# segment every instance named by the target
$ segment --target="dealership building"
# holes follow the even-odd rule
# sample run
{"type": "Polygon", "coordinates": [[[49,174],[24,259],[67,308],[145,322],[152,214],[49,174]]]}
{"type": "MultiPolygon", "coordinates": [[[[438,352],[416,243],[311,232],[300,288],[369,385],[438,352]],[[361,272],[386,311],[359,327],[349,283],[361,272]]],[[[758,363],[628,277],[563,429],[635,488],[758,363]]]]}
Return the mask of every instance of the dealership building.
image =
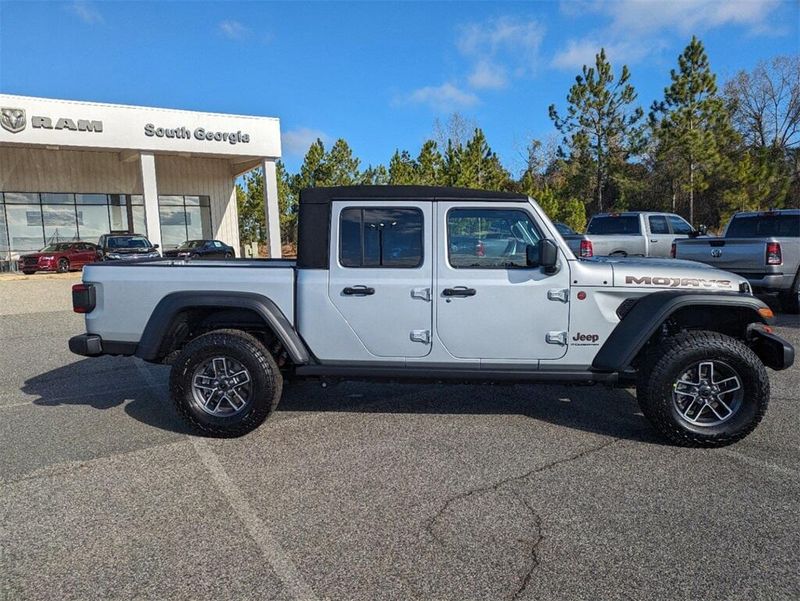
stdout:
{"type": "Polygon", "coordinates": [[[96,243],[101,234],[118,231],[143,234],[163,248],[173,248],[186,240],[205,238],[220,240],[240,250],[235,187],[236,178],[255,167],[265,170],[265,205],[270,256],[280,256],[280,238],[275,160],[281,156],[279,119],[267,117],[219,114],[157,108],[59,100],[0,94],[0,265],[13,266],[21,253],[37,250],[53,242],[80,240],[96,243]]]}

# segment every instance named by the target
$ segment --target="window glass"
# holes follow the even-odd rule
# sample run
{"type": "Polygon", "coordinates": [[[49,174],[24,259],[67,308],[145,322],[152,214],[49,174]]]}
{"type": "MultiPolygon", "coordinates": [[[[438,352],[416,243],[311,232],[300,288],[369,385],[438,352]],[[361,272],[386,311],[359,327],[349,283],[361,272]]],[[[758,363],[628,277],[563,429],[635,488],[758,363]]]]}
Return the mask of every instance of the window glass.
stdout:
{"type": "Polygon", "coordinates": [[[76,215],[74,205],[65,206],[51,205],[42,205],[42,211],[45,239],[47,243],[53,243],[74,240],[78,238],[76,215]]]}
{"type": "MultiPolygon", "coordinates": [[[[5,208],[0,204],[0,253],[4,253],[9,250],[8,239],[8,229],[6,221],[5,208]]],[[[1,260],[4,257],[0,256],[0,257],[1,260]]]]}
{"type": "Polygon", "coordinates": [[[109,207],[91,205],[85,206],[77,205],[78,232],[81,239],[86,240],[97,240],[101,235],[109,232],[109,207]]]}
{"type": "Polygon", "coordinates": [[[117,194],[109,195],[109,204],[113,206],[123,206],[130,203],[128,202],[130,197],[127,195],[117,194]]]}
{"type": "Polygon", "coordinates": [[[186,224],[187,230],[186,235],[186,239],[206,239],[211,236],[210,211],[209,207],[191,206],[187,206],[185,210],[186,212],[186,224]]]}
{"type": "Polygon", "coordinates": [[[143,233],[130,228],[130,220],[129,209],[132,211],[133,207],[124,205],[120,206],[113,204],[109,206],[110,220],[110,230],[105,231],[121,231],[128,232],[133,231],[136,233],[143,233]]]}
{"type": "Polygon", "coordinates": [[[162,243],[165,248],[175,248],[183,242],[187,240],[186,227],[186,213],[183,206],[167,206],[159,206],[159,218],[160,222],[162,243]]]}
{"type": "Polygon", "coordinates": [[[142,205],[144,204],[143,195],[126,195],[129,203],[135,205],[142,205]]]}
{"type": "Polygon", "coordinates": [[[159,205],[184,205],[183,196],[159,196],[158,201],[159,205]]]}
{"type": "Polygon", "coordinates": [[[132,219],[131,226],[133,232],[144,235],[148,234],[145,216],[145,210],[143,206],[132,206],[130,215],[132,219]]]}
{"type": "Polygon", "coordinates": [[[527,268],[527,245],[537,246],[541,237],[527,213],[517,209],[454,209],[447,214],[448,244],[448,258],[451,266],[458,268],[527,268]]]}
{"type": "Polygon", "coordinates": [[[198,196],[186,196],[184,197],[185,203],[186,205],[199,206],[200,204],[200,197],[198,196]]]}
{"type": "Polygon", "coordinates": [[[75,200],[77,204],[105,205],[107,204],[108,198],[106,194],[75,194],[75,200]]]}
{"type": "Polygon", "coordinates": [[[417,267],[422,263],[423,227],[423,219],[421,211],[417,209],[368,208],[364,209],[349,208],[342,211],[340,218],[340,263],[346,267],[384,267],[407,268],[417,267]]]}
{"type": "Polygon", "coordinates": [[[213,240],[213,246],[217,248],[222,248],[223,246],[224,245],[220,242],[215,240],[214,242],[213,240]]]}
{"type": "Polygon", "coordinates": [[[44,246],[44,239],[42,225],[42,214],[40,205],[6,205],[7,226],[9,234],[10,250],[15,251],[25,251],[38,250],[44,246]]]}
{"type": "Polygon", "coordinates": [[[650,230],[651,234],[668,234],[670,233],[666,217],[662,216],[649,216],[648,218],[650,230]]]}
{"type": "Polygon", "coordinates": [[[788,214],[764,214],[758,215],[734,216],[724,237],[730,238],[741,237],[747,238],[756,237],[800,237],[800,216],[788,214]]]}
{"type": "Polygon", "coordinates": [[[36,193],[28,193],[6,192],[4,195],[5,202],[11,204],[39,204],[39,195],[36,193]]]}
{"type": "Polygon", "coordinates": [[[55,204],[74,204],[74,194],[58,193],[41,193],[41,199],[42,203],[55,204]]]}
{"type": "Polygon", "coordinates": [[[640,226],[639,217],[635,215],[605,215],[603,216],[596,216],[591,219],[587,229],[587,234],[605,234],[628,235],[640,234],[640,226]]]}
{"type": "Polygon", "coordinates": [[[673,233],[677,234],[686,235],[690,234],[694,231],[691,225],[687,222],[678,216],[672,215],[669,218],[673,233]]]}

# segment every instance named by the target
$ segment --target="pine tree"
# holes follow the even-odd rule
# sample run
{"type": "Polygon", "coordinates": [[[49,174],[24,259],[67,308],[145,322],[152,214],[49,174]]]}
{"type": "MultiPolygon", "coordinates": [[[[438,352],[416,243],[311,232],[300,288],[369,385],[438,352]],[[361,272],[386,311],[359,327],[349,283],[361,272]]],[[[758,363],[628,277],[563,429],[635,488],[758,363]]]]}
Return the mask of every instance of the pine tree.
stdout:
{"type": "Polygon", "coordinates": [[[389,183],[389,174],[385,166],[380,163],[377,167],[369,166],[362,172],[361,183],[365,185],[385,185],[389,183]]]}
{"type": "Polygon", "coordinates": [[[318,139],[309,147],[298,174],[295,175],[292,182],[293,189],[295,193],[299,193],[299,191],[306,188],[311,188],[326,185],[330,178],[329,165],[326,159],[326,152],[322,140],[318,139]]]}
{"type": "Polygon", "coordinates": [[[352,150],[346,141],[340,138],[334,144],[331,149],[324,158],[323,163],[327,177],[323,185],[334,186],[354,185],[360,182],[361,177],[359,170],[360,160],[353,156],[352,150]]]}
{"type": "Polygon", "coordinates": [[[589,167],[586,158],[591,162],[594,184],[594,200],[597,211],[601,211],[605,208],[604,189],[620,164],[624,163],[632,153],[636,153],[639,134],[637,125],[643,114],[641,108],[631,108],[637,97],[634,87],[629,83],[630,73],[627,66],[623,66],[619,79],[615,79],[611,64],[606,58],[605,50],[601,49],[596,58],[594,67],[584,66],[567,95],[567,113],[563,118],[552,104],[549,108],[549,114],[555,126],[564,136],[563,141],[567,150],[562,149],[562,154],[580,162],[583,171],[589,167]]]}
{"type": "Polygon", "coordinates": [[[689,194],[689,221],[694,223],[696,194],[708,188],[713,178],[732,167],[723,150],[736,139],[737,135],[730,124],[729,114],[722,99],[717,93],[716,78],[710,67],[703,45],[695,36],[678,59],[678,69],[671,70],[671,85],[665,89],[664,100],[653,104],[650,116],[650,122],[658,141],[659,155],[677,182],[673,189],[684,188],[689,194]]]}
{"type": "Polygon", "coordinates": [[[393,185],[412,185],[417,183],[417,166],[415,162],[408,151],[402,151],[396,150],[389,163],[388,173],[389,175],[389,183],[393,185]]]}
{"type": "Polygon", "coordinates": [[[416,160],[417,170],[417,183],[421,185],[430,185],[432,186],[445,184],[444,167],[444,160],[438,149],[437,143],[433,140],[427,140],[422,146],[419,154],[416,160]]]}
{"type": "Polygon", "coordinates": [[[483,132],[480,128],[476,128],[471,139],[467,143],[461,152],[459,174],[455,184],[463,187],[492,190],[502,190],[507,188],[510,178],[509,174],[502,166],[497,156],[490,148],[483,132]]]}

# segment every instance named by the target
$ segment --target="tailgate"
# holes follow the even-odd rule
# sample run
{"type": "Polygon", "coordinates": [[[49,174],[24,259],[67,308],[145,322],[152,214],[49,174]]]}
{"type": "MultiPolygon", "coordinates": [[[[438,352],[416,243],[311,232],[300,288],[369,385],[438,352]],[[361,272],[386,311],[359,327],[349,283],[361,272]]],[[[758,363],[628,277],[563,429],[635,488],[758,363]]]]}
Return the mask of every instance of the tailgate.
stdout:
{"type": "Polygon", "coordinates": [[[682,240],[676,242],[676,253],[675,258],[702,262],[727,271],[764,271],[766,263],[766,241],[755,239],[739,238],[713,238],[709,239],[682,240]]]}

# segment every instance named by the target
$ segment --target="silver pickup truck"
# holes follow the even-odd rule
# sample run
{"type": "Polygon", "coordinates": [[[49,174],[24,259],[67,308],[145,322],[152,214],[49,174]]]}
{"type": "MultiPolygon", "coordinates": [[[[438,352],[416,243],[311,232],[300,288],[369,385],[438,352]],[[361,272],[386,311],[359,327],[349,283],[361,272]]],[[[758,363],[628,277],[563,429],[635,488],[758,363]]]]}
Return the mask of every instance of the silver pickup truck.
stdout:
{"type": "Polygon", "coordinates": [[[611,256],[620,257],[631,256],[654,257],[669,257],[672,240],[700,235],[691,225],[678,215],[669,213],[643,212],[624,212],[620,213],[603,213],[596,215],[589,221],[586,234],[580,235],[564,236],[570,247],[577,256],[584,258],[595,256],[611,256]]]}
{"type": "Polygon", "coordinates": [[[774,211],[737,213],[732,217],[725,230],[723,237],[675,241],[672,255],[677,258],[698,261],[735,273],[746,278],[757,292],[778,292],[786,312],[800,313],[800,209],[787,209],[774,211]]]}
{"type": "Polygon", "coordinates": [[[745,279],[698,263],[669,260],[577,260],[542,209],[526,195],[406,185],[306,189],[300,196],[298,260],[160,260],[90,264],[73,290],[73,310],[85,314],[86,333],[70,339],[70,350],[83,356],[134,355],[146,361],[171,363],[170,393],[180,415],[207,436],[239,436],[264,422],[278,403],[284,383],[303,378],[344,379],[635,384],[643,413],[670,442],[691,446],[722,446],[743,438],[758,425],[770,400],[767,368],[784,369],[793,364],[794,348],[766,327],[771,310],[752,295],[745,279]]]}

